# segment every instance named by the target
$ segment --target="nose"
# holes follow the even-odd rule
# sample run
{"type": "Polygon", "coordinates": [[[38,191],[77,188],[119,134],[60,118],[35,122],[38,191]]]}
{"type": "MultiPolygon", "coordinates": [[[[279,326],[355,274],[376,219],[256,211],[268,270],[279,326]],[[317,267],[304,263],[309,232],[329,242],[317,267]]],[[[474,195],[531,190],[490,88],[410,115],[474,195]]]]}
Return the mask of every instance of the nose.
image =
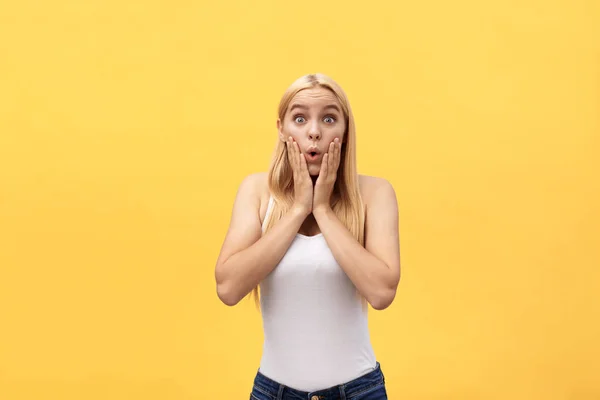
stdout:
{"type": "Polygon", "coordinates": [[[308,133],[310,141],[311,140],[320,140],[321,136],[320,129],[319,131],[318,126],[313,125],[310,129],[308,133]]]}

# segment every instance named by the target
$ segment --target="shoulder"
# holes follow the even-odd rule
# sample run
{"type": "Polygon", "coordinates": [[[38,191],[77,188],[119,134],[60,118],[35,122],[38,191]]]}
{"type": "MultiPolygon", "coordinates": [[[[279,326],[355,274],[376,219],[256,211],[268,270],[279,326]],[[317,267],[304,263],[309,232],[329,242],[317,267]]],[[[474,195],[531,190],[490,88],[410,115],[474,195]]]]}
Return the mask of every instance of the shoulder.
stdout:
{"type": "Polygon", "coordinates": [[[380,223],[376,221],[389,220],[397,220],[399,212],[396,193],[391,183],[386,179],[379,177],[359,175],[359,184],[365,212],[365,222],[368,227],[380,223]]]}
{"type": "Polygon", "coordinates": [[[258,192],[264,189],[267,185],[267,181],[268,173],[266,172],[256,172],[245,176],[242,180],[240,186],[244,186],[252,189],[258,192]]]}
{"type": "Polygon", "coordinates": [[[377,198],[382,196],[390,200],[396,200],[396,196],[395,191],[391,183],[386,178],[364,175],[359,175],[359,184],[361,195],[366,207],[373,204],[377,198]]]}
{"type": "Polygon", "coordinates": [[[267,186],[266,173],[258,172],[260,173],[253,173],[245,176],[241,181],[238,186],[237,191],[237,198],[244,201],[249,201],[255,204],[259,204],[263,196],[264,187],[267,186]]]}
{"type": "Polygon", "coordinates": [[[267,209],[269,197],[270,195],[268,185],[268,172],[255,172],[257,173],[252,173],[244,177],[240,185],[240,189],[238,190],[248,193],[257,208],[261,221],[263,220],[267,209]]]}

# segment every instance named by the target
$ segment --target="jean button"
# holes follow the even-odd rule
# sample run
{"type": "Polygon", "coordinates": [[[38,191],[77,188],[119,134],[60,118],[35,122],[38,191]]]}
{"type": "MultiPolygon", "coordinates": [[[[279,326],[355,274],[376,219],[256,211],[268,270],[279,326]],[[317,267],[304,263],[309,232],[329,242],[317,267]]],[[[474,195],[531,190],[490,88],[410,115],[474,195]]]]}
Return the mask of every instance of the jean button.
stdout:
{"type": "Polygon", "coordinates": [[[311,397],[311,400],[319,400],[319,397],[315,395],[311,397]]]}

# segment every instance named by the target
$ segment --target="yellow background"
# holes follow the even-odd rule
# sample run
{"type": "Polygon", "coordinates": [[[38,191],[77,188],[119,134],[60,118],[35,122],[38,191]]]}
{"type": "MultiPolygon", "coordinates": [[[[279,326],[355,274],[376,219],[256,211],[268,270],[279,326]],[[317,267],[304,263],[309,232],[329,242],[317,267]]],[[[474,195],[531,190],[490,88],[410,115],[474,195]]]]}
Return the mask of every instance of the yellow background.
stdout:
{"type": "Polygon", "coordinates": [[[250,299],[228,309],[215,295],[214,264],[226,231],[237,186],[246,174],[267,169],[275,141],[276,108],[281,94],[294,79],[309,72],[326,72],[347,90],[357,120],[359,172],[388,178],[397,190],[401,218],[402,279],[394,305],[382,312],[370,312],[373,344],[384,371],[391,399],[600,400],[600,160],[600,4],[596,1],[515,1],[333,2],[93,1],[5,1],[0,7],[0,400],[86,399],[135,400],[247,399],[262,350],[261,320],[250,299]]]}

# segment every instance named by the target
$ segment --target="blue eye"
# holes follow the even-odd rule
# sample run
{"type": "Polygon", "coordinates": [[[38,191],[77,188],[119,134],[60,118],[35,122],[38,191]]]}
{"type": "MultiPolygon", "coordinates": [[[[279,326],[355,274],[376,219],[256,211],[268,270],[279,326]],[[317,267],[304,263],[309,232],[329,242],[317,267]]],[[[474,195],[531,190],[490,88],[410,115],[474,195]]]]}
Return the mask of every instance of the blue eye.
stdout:
{"type": "Polygon", "coordinates": [[[334,118],[330,116],[327,117],[323,120],[327,123],[333,123],[335,122],[335,118],[334,118]]]}
{"type": "Polygon", "coordinates": [[[295,122],[298,123],[303,123],[305,121],[304,118],[305,117],[298,116],[296,117],[295,118],[295,122]]]}

